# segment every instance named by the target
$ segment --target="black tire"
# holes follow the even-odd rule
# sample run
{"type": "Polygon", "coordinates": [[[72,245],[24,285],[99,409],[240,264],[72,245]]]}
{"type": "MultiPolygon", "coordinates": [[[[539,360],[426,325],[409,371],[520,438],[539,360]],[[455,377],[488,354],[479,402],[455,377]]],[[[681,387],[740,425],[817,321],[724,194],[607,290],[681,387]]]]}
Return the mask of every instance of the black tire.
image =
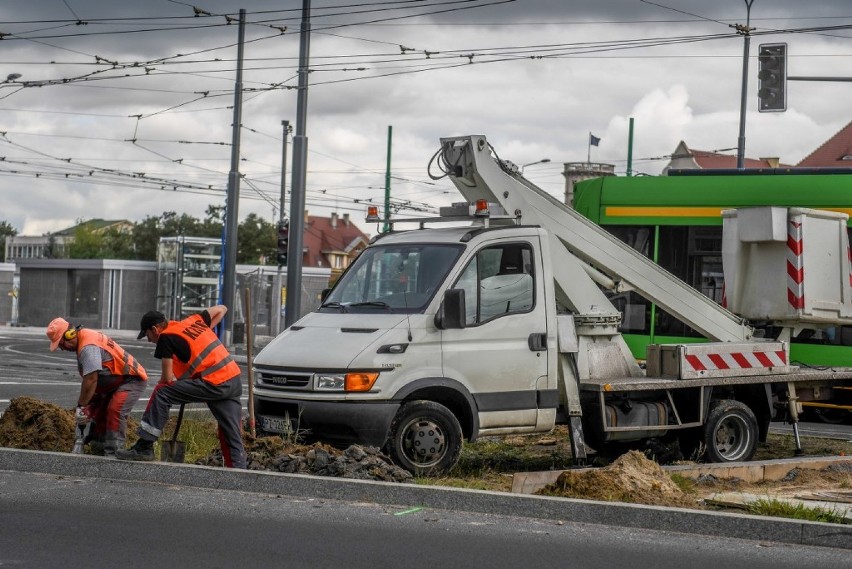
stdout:
{"type": "Polygon", "coordinates": [[[418,476],[442,474],[454,466],[458,460],[461,452],[463,436],[460,424],[451,411],[441,404],[430,401],[411,401],[403,405],[397,413],[391,425],[388,446],[388,454],[396,464],[418,476]]]}
{"type": "Polygon", "coordinates": [[[718,463],[744,461],[750,460],[756,451],[759,434],[758,422],[752,410],[741,402],[733,400],[722,400],[712,404],[706,421],[702,429],[702,441],[705,446],[705,455],[707,462],[718,463]]]}

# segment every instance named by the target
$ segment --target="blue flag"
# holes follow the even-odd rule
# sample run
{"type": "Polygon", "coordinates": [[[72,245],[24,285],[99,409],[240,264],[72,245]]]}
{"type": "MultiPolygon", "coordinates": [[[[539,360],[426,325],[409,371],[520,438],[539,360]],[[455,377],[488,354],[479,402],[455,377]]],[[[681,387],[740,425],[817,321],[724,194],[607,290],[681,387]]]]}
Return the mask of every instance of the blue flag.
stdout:
{"type": "Polygon", "coordinates": [[[590,133],[590,137],[589,144],[592,146],[599,146],[600,138],[595,136],[594,135],[590,133]]]}

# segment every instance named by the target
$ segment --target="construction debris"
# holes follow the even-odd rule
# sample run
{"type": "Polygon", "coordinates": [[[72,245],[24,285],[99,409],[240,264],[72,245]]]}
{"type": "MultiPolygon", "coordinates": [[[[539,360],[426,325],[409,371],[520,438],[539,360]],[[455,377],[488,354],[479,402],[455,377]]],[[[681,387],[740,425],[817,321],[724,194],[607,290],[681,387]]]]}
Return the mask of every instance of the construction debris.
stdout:
{"type": "MultiPolygon", "coordinates": [[[[278,436],[245,440],[248,469],[279,472],[395,482],[409,482],[412,477],[409,472],[393,464],[390,459],[374,447],[364,447],[357,445],[352,445],[343,450],[319,443],[304,445],[289,443],[278,436]]],[[[217,449],[195,463],[204,465],[220,466],[222,462],[221,450],[217,449]]]]}

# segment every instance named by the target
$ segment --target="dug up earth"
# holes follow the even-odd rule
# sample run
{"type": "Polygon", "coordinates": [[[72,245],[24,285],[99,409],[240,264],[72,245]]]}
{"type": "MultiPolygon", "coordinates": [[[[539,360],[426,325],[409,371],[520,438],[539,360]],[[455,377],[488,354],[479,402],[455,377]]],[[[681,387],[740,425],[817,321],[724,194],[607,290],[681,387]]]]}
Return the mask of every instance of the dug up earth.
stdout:
{"type": "MultiPolygon", "coordinates": [[[[705,477],[696,481],[677,482],[655,462],[639,451],[631,450],[604,467],[579,471],[566,471],[552,484],[537,492],[542,495],[676,507],[704,509],[703,496],[722,491],[769,493],[836,488],[852,489],[852,461],[840,463],[822,470],[793,470],[783,480],[750,484],[740,480],[727,480],[705,477]]],[[[411,474],[397,467],[377,449],[353,445],[344,450],[318,443],[310,445],[291,444],[278,437],[254,439],[246,436],[245,442],[249,469],[398,482],[411,482],[411,474]]],[[[28,397],[14,398],[0,420],[0,447],[60,452],[71,452],[75,437],[74,411],[28,397]]],[[[215,449],[195,463],[219,467],[222,463],[220,450],[215,449]]],[[[135,440],[136,422],[130,417],[127,433],[129,445],[135,440]]]]}

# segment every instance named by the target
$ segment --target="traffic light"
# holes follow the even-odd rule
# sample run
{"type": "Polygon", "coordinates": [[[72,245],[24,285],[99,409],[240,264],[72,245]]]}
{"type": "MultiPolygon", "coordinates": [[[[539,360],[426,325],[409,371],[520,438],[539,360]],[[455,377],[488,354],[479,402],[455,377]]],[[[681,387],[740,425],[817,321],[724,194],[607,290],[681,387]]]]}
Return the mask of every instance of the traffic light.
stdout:
{"type": "Polygon", "coordinates": [[[758,54],[759,67],[758,80],[758,111],[763,112],[782,112],[786,110],[786,82],[787,78],[786,65],[787,43],[777,44],[760,44],[758,54]]]}
{"type": "Polygon", "coordinates": [[[277,231],[277,262],[279,266],[286,266],[287,263],[289,228],[289,220],[284,219],[278,222],[277,231]]]}

